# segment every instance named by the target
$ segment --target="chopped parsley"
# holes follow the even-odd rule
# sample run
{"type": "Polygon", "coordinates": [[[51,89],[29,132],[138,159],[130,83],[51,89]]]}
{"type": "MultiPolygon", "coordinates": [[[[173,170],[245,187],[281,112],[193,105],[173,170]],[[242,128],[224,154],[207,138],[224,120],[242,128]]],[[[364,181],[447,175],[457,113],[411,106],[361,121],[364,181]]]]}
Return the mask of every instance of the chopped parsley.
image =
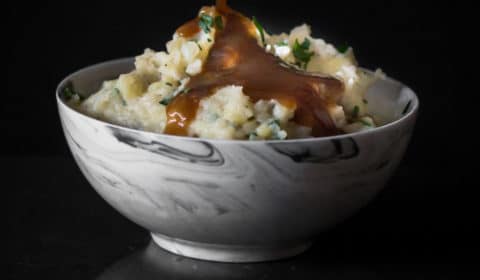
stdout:
{"type": "Polygon", "coordinates": [[[210,28],[213,27],[214,22],[212,17],[206,14],[201,14],[200,17],[199,23],[199,27],[205,32],[203,33],[208,33],[210,32],[210,28]]]}
{"type": "Polygon", "coordinates": [[[203,49],[197,41],[194,43],[196,43],[200,51],[204,50],[203,49]]]}
{"type": "Polygon", "coordinates": [[[372,124],[362,119],[360,120],[359,121],[359,122],[366,126],[367,126],[371,127],[372,125],[372,124]]]}
{"type": "Polygon", "coordinates": [[[280,127],[280,121],[276,119],[273,119],[269,121],[268,125],[269,125],[273,127],[277,126],[280,127]]]}
{"type": "Polygon", "coordinates": [[[218,29],[222,30],[224,28],[223,21],[221,16],[216,16],[215,19],[215,25],[218,29]]]}
{"type": "Polygon", "coordinates": [[[172,83],[168,82],[164,83],[168,86],[172,87],[174,85],[172,83]]]}
{"type": "Polygon", "coordinates": [[[276,45],[279,46],[288,46],[288,42],[286,41],[279,41],[281,42],[277,42],[276,45]]]}
{"type": "Polygon", "coordinates": [[[253,20],[253,22],[260,34],[262,43],[265,47],[265,40],[264,29],[261,24],[260,24],[256,18],[257,17],[253,17],[252,22],[253,20]]]}
{"type": "Polygon", "coordinates": [[[214,27],[218,28],[219,29],[223,29],[223,23],[222,18],[221,16],[217,16],[214,18],[211,16],[206,14],[200,14],[199,26],[204,32],[205,33],[210,33],[211,28],[214,27]]]}
{"type": "Polygon", "coordinates": [[[174,97],[166,97],[162,99],[159,103],[160,104],[166,106],[170,103],[173,98],[174,97]]]}
{"type": "Polygon", "coordinates": [[[83,96],[76,91],[71,83],[64,88],[63,93],[64,98],[68,101],[72,99],[75,96],[79,96],[77,97],[81,100],[84,100],[83,96]]]}
{"type": "Polygon", "coordinates": [[[338,52],[343,54],[347,52],[349,48],[348,44],[344,43],[340,45],[336,47],[336,48],[338,52]]]}
{"type": "Polygon", "coordinates": [[[211,113],[207,116],[209,116],[209,120],[213,122],[214,121],[220,118],[220,116],[216,113],[211,113]]]}
{"type": "Polygon", "coordinates": [[[112,89],[114,90],[114,94],[118,96],[121,101],[122,105],[124,106],[128,105],[127,104],[122,95],[121,94],[120,90],[117,88],[112,89]]]}
{"type": "Polygon", "coordinates": [[[301,45],[296,39],[292,50],[292,52],[297,61],[297,65],[305,69],[307,65],[314,53],[313,51],[309,51],[310,45],[310,41],[306,37],[301,45]]]}
{"type": "Polygon", "coordinates": [[[352,116],[353,118],[357,118],[359,114],[359,106],[355,105],[352,112],[352,116]]]}
{"type": "Polygon", "coordinates": [[[207,38],[208,43],[209,42],[211,42],[213,41],[209,38],[207,38]]]}
{"type": "Polygon", "coordinates": [[[271,138],[274,140],[282,140],[286,139],[287,134],[283,131],[276,131],[273,137],[271,138]]]}
{"type": "Polygon", "coordinates": [[[287,135],[285,131],[282,131],[280,124],[280,121],[276,119],[271,119],[268,123],[268,124],[272,132],[271,139],[276,140],[281,140],[286,139],[287,135]]]}
{"type": "Polygon", "coordinates": [[[413,100],[409,100],[405,107],[404,108],[402,112],[402,115],[405,115],[408,111],[411,105],[412,101],[413,100]]]}

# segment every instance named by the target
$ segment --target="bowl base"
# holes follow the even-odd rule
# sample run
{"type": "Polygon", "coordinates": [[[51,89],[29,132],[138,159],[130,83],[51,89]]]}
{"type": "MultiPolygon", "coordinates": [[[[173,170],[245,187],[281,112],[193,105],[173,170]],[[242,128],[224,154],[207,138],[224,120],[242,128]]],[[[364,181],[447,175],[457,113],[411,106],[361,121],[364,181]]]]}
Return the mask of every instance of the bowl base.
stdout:
{"type": "Polygon", "coordinates": [[[162,248],[172,253],[183,256],[196,259],[220,262],[239,263],[270,261],[291,257],[299,254],[305,251],[313,244],[309,241],[294,245],[278,247],[254,247],[244,246],[224,245],[201,243],[173,238],[157,233],[151,233],[153,241],[162,248]]]}

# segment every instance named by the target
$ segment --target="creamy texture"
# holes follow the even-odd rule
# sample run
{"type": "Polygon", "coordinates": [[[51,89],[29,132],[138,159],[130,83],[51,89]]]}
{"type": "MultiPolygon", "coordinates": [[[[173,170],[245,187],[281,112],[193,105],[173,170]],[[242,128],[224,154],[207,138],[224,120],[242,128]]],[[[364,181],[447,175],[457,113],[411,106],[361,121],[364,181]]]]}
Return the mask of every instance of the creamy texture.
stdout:
{"type": "MultiPolygon", "coordinates": [[[[268,53],[257,43],[256,28],[251,21],[239,13],[223,5],[223,10],[217,9],[225,22],[223,30],[217,30],[215,42],[210,51],[201,73],[191,78],[187,85],[189,93],[178,96],[167,106],[167,124],[165,132],[169,134],[188,135],[189,124],[195,119],[199,103],[203,98],[212,94],[216,89],[231,85],[243,86],[245,94],[254,101],[263,100],[276,100],[285,106],[297,109],[293,120],[300,125],[311,127],[314,136],[325,136],[337,134],[338,130],[325,107],[334,107],[344,89],[342,82],[332,77],[317,77],[281,64],[280,60],[273,55],[268,53]]],[[[191,22],[180,28],[180,34],[190,34],[191,22]]]]}
{"type": "Polygon", "coordinates": [[[263,41],[260,32],[249,19],[227,7],[224,2],[220,0],[220,8],[204,7],[197,18],[180,27],[168,43],[166,52],[157,52],[147,49],[144,54],[137,57],[134,71],[122,75],[116,80],[105,82],[100,90],[82,102],[74,97],[69,101],[72,106],[89,115],[109,122],[149,131],[206,138],[259,140],[264,139],[281,139],[331,135],[375,128],[374,116],[369,116],[364,94],[375,79],[382,76],[379,71],[374,75],[358,70],[352,49],[342,54],[331,45],[320,39],[311,38],[308,25],[297,26],[288,34],[270,35],[265,32],[263,41]],[[311,55],[311,59],[300,68],[294,53],[296,42],[310,42],[307,50],[311,55]],[[222,26],[211,25],[208,32],[199,27],[201,15],[221,16],[222,26]]]}

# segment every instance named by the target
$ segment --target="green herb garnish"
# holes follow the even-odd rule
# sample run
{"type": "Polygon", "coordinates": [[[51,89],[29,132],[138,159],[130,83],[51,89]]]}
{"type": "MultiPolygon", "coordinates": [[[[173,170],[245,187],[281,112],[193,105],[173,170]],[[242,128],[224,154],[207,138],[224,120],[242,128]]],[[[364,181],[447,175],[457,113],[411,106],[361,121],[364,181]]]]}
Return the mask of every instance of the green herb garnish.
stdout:
{"type": "Polygon", "coordinates": [[[210,116],[210,120],[213,121],[217,120],[220,116],[216,113],[210,113],[209,116],[210,116]]]}
{"type": "Polygon", "coordinates": [[[284,41],[279,41],[281,42],[277,42],[276,45],[279,46],[288,46],[288,42],[284,41]]]}
{"type": "Polygon", "coordinates": [[[115,88],[113,89],[115,94],[119,97],[123,106],[126,106],[127,104],[122,95],[121,94],[120,90],[117,88],[115,88]]]}
{"type": "Polygon", "coordinates": [[[412,101],[413,100],[409,100],[402,112],[402,115],[405,115],[408,111],[411,105],[412,101]]]}
{"type": "Polygon", "coordinates": [[[194,43],[196,43],[200,51],[202,51],[203,50],[199,43],[197,41],[194,43]]]}
{"type": "Polygon", "coordinates": [[[272,126],[276,126],[280,127],[280,121],[276,119],[273,119],[269,121],[268,125],[272,126]]]}
{"type": "Polygon", "coordinates": [[[172,83],[168,82],[164,83],[168,86],[172,87],[174,85],[172,83]]]}
{"type": "Polygon", "coordinates": [[[276,119],[273,119],[269,121],[268,124],[272,130],[272,135],[271,139],[276,140],[281,140],[286,138],[286,133],[281,131],[280,121],[276,119]]]}
{"type": "Polygon", "coordinates": [[[173,98],[174,97],[166,97],[162,99],[159,103],[160,104],[166,106],[170,103],[173,98]]]}
{"type": "Polygon", "coordinates": [[[262,43],[265,47],[265,40],[264,29],[261,24],[260,24],[256,18],[257,17],[253,17],[252,22],[253,20],[253,22],[260,34],[262,43]]]}
{"type": "Polygon", "coordinates": [[[214,21],[213,17],[206,14],[201,14],[200,17],[199,23],[199,27],[205,32],[203,33],[208,33],[210,32],[210,28],[213,27],[214,21]]]}
{"type": "Polygon", "coordinates": [[[78,96],[79,100],[84,100],[83,96],[76,91],[71,83],[64,88],[63,93],[64,98],[68,101],[72,99],[74,96],[78,96]]]}
{"type": "Polygon", "coordinates": [[[359,114],[359,106],[355,105],[352,112],[352,116],[353,118],[357,118],[359,114]]]}
{"type": "Polygon", "coordinates": [[[69,99],[73,98],[73,96],[77,95],[77,93],[73,91],[70,87],[65,87],[63,93],[64,91],[64,98],[65,96],[66,100],[71,100],[69,99]]]}
{"type": "Polygon", "coordinates": [[[338,52],[343,54],[347,52],[349,48],[348,44],[344,43],[340,45],[336,47],[336,48],[338,52]]]}
{"type": "Polygon", "coordinates": [[[297,61],[297,64],[301,67],[305,69],[307,65],[314,53],[313,51],[309,51],[310,45],[310,39],[309,41],[306,37],[301,45],[296,39],[292,50],[292,52],[297,61]]]}
{"type": "Polygon", "coordinates": [[[208,43],[209,42],[211,42],[213,41],[209,38],[207,38],[208,43]]]}
{"type": "Polygon", "coordinates": [[[199,26],[204,32],[205,33],[209,33],[212,27],[215,27],[219,29],[223,29],[223,23],[222,18],[221,16],[217,16],[214,18],[211,16],[206,14],[202,14],[201,13],[199,22],[199,26]]]}
{"type": "Polygon", "coordinates": [[[220,16],[216,16],[215,19],[215,25],[218,29],[222,30],[224,28],[223,23],[222,17],[220,16]]]}
{"type": "Polygon", "coordinates": [[[283,140],[287,137],[285,135],[281,135],[280,132],[281,131],[276,131],[273,137],[271,138],[274,140],[283,140]]]}
{"type": "Polygon", "coordinates": [[[372,124],[362,119],[360,120],[359,121],[359,122],[366,126],[367,126],[371,127],[372,125],[372,124]]]}

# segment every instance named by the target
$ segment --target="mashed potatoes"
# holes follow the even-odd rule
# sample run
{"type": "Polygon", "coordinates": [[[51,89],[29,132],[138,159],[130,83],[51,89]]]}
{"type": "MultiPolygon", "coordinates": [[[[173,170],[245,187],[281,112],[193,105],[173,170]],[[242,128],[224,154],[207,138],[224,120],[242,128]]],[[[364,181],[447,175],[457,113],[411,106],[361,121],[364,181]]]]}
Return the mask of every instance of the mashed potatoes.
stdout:
{"type": "MultiPolygon", "coordinates": [[[[104,82],[102,88],[82,102],[77,98],[70,99],[69,104],[83,113],[108,122],[153,132],[163,133],[166,127],[167,117],[166,107],[178,94],[188,94],[187,84],[190,78],[200,73],[215,39],[216,27],[212,26],[207,32],[202,29],[193,36],[186,38],[175,33],[172,40],[167,43],[165,51],[156,52],[147,48],[144,53],[136,58],[134,71],[120,75],[118,79],[104,82]]],[[[374,128],[375,123],[368,113],[364,95],[369,86],[382,74],[378,71],[373,75],[358,69],[351,47],[343,53],[321,39],[312,38],[310,27],[305,24],[295,28],[288,34],[283,33],[278,35],[263,34],[264,42],[262,42],[262,30],[257,30],[258,42],[266,51],[278,57],[288,65],[313,73],[321,73],[335,77],[344,83],[345,90],[339,103],[327,110],[336,126],[347,133],[374,128]],[[300,41],[309,55],[307,63],[300,63],[295,51],[300,41]]],[[[285,107],[276,100],[260,100],[254,103],[245,93],[242,86],[230,85],[217,89],[211,96],[201,99],[195,118],[188,128],[188,135],[194,137],[224,139],[248,139],[252,140],[273,139],[302,138],[311,137],[311,128],[299,125],[294,122],[295,108],[285,107]]]]}

